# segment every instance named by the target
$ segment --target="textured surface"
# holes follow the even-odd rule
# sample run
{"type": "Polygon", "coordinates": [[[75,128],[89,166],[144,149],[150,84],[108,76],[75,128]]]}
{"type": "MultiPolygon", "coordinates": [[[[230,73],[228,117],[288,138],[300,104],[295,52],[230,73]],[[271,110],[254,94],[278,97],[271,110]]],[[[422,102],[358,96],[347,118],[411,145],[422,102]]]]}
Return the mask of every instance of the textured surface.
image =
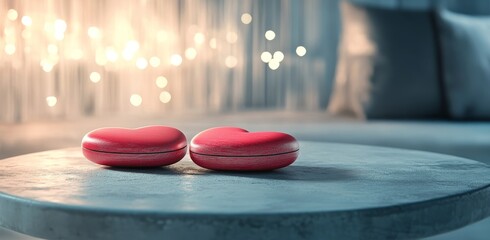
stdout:
{"type": "Polygon", "coordinates": [[[183,161],[166,168],[140,170],[105,168],[91,163],[83,159],[79,148],[44,152],[0,160],[0,224],[14,230],[52,239],[66,238],[75,239],[100,239],[109,237],[133,239],[143,236],[147,239],[165,238],[171,239],[199,237],[203,239],[225,238],[234,239],[276,239],[299,238],[324,239],[328,237],[343,238],[367,238],[422,237],[454,229],[478,220],[490,214],[488,203],[490,199],[490,170],[488,166],[474,161],[443,155],[393,149],[348,145],[301,142],[302,152],[298,160],[290,167],[267,173],[219,173],[199,168],[186,157],[183,161]]]}

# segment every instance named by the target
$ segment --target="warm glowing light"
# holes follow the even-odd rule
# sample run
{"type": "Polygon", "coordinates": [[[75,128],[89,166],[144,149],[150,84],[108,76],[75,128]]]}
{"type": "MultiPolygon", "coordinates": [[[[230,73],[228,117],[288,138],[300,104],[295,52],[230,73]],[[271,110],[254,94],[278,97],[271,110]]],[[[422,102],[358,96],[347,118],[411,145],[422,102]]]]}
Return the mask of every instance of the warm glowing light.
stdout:
{"type": "Polygon", "coordinates": [[[274,39],[276,35],[274,31],[270,30],[268,30],[267,32],[266,30],[265,37],[266,39],[270,41],[274,39]]]}
{"type": "Polygon", "coordinates": [[[12,21],[16,20],[18,17],[18,12],[14,9],[9,9],[7,13],[7,18],[12,21]]]}
{"type": "Polygon", "coordinates": [[[10,37],[16,34],[16,31],[14,27],[5,27],[4,31],[5,35],[10,37]]]}
{"type": "Polygon", "coordinates": [[[261,56],[261,60],[265,63],[268,63],[272,58],[272,54],[270,52],[266,51],[262,52],[261,56]]]}
{"type": "Polygon", "coordinates": [[[191,60],[195,59],[197,55],[197,51],[193,48],[190,48],[186,49],[185,53],[185,57],[190,60],[191,60]]]}
{"type": "Polygon", "coordinates": [[[250,24],[252,21],[252,16],[248,13],[244,13],[243,15],[242,13],[241,20],[243,24],[250,24]]]}
{"type": "Polygon", "coordinates": [[[296,54],[301,57],[303,57],[306,53],[307,52],[306,48],[302,46],[298,46],[296,49],[296,54]]]}
{"type": "Polygon", "coordinates": [[[268,62],[268,65],[271,70],[275,70],[279,68],[280,64],[280,62],[279,62],[274,59],[272,59],[272,60],[268,62]]]}
{"type": "Polygon", "coordinates": [[[124,49],[122,55],[123,59],[127,61],[129,61],[133,58],[134,54],[134,52],[130,50],[126,49],[124,49]]]}
{"type": "Polygon", "coordinates": [[[164,91],[160,93],[159,98],[162,103],[167,103],[171,101],[171,94],[169,92],[165,91],[164,91]]]}
{"type": "Polygon", "coordinates": [[[136,94],[132,94],[130,98],[130,102],[131,104],[132,105],[136,107],[140,106],[142,103],[142,97],[140,95],[136,94]]]}
{"type": "Polygon", "coordinates": [[[116,62],[118,58],[118,54],[116,50],[112,47],[107,47],[105,51],[106,59],[111,62],[116,62]]]}
{"type": "Polygon", "coordinates": [[[238,39],[238,37],[237,33],[233,32],[228,32],[226,36],[226,38],[227,42],[232,43],[236,43],[238,39]]]}
{"type": "Polygon", "coordinates": [[[58,47],[54,44],[49,44],[47,49],[48,53],[48,54],[55,55],[58,53],[58,47]]]}
{"type": "Polygon", "coordinates": [[[61,19],[56,19],[54,23],[55,31],[56,32],[64,33],[66,31],[67,27],[67,25],[65,21],[61,19]]]}
{"type": "Polygon", "coordinates": [[[176,66],[178,66],[182,64],[182,58],[179,54],[175,54],[171,56],[170,61],[171,65],[176,66]]]}
{"type": "Polygon", "coordinates": [[[21,23],[25,26],[31,26],[32,24],[32,18],[28,16],[23,16],[21,20],[21,23]]]}
{"type": "Polygon", "coordinates": [[[194,36],[194,42],[199,45],[203,44],[205,40],[205,38],[204,34],[200,33],[196,33],[194,36]]]}
{"type": "Polygon", "coordinates": [[[59,40],[60,41],[64,39],[64,33],[62,32],[55,32],[54,36],[56,40],[59,40]]]}
{"type": "Polygon", "coordinates": [[[101,75],[97,72],[92,72],[89,77],[92,82],[94,83],[98,83],[101,79],[101,75]]]}
{"type": "Polygon", "coordinates": [[[74,48],[76,49],[71,49],[68,56],[69,58],[74,60],[78,60],[82,59],[83,55],[83,51],[80,49],[78,49],[74,48]]]}
{"type": "Polygon", "coordinates": [[[234,68],[237,64],[237,62],[238,62],[236,57],[232,56],[228,56],[227,58],[226,56],[225,63],[226,67],[230,68],[234,68]]]}
{"type": "Polygon", "coordinates": [[[280,63],[281,62],[284,60],[284,54],[280,51],[276,51],[275,53],[274,51],[273,58],[274,60],[280,63]]]}
{"type": "Polygon", "coordinates": [[[22,36],[22,38],[27,39],[31,38],[32,37],[32,33],[30,29],[24,29],[21,34],[22,36]]]}
{"type": "Polygon", "coordinates": [[[151,57],[149,61],[150,65],[155,68],[159,66],[160,66],[161,62],[161,60],[157,57],[151,57]]]}
{"type": "Polygon", "coordinates": [[[165,88],[167,86],[168,82],[167,78],[163,77],[164,76],[159,76],[158,78],[157,76],[156,83],[157,87],[160,88],[165,88]]]}
{"type": "Polygon", "coordinates": [[[100,49],[96,50],[96,52],[95,61],[97,65],[102,66],[106,65],[107,61],[105,54],[103,50],[104,49],[100,49]]]}
{"type": "Polygon", "coordinates": [[[89,27],[87,31],[88,36],[92,39],[97,39],[101,37],[101,33],[99,29],[99,28],[92,26],[93,27],[89,27]]]}
{"type": "Polygon", "coordinates": [[[8,55],[13,55],[15,53],[16,49],[15,45],[11,44],[6,44],[4,48],[5,53],[8,55]]]}
{"type": "Polygon", "coordinates": [[[50,107],[54,107],[57,103],[57,98],[54,96],[48,96],[47,98],[46,96],[46,101],[48,106],[50,107]]]}
{"type": "Polygon", "coordinates": [[[126,43],[126,48],[128,51],[135,52],[140,48],[140,44],[135,40],[131,40],[126,43]]]}
{"type": "Polygon", "coordinates": [[[164,41],[168,38],[168,34],[165,32],[167,31],[161,30],[159,31],[158,31],[156,36],[158,41],[162,42],[164,41]]]}
{"type": "Polygon", "coordinates": [[[212,38],[212,40],[211,38],[209,44],[212,49],[216,49],[217,47],[217,42],[216,38],[212,38]]]}
{"type": "Polygon", "coordinates": [[[141,57],[136,60],[136,64],[137,68],[142,70],[146,69],[148,65],[148,62],[145,58],[141,57]]]}
{"type": "Polygon", "coordinates": [[[46,63],[42,65],[42,70],[47,73],[51,72],[53,70],[54,66],[55,65],[48,63],[46,63]]]}

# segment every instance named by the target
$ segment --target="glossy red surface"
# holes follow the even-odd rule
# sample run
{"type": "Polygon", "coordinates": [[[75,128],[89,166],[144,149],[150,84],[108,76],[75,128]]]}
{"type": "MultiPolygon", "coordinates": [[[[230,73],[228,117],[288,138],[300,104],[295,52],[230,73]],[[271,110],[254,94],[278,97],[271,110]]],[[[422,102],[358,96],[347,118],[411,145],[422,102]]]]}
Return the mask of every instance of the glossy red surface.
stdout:
{"type": "Polygon", "coordinates": [[[171,127],[161,126],[150,126],[135,129],[121,128],[102,128],[91,131],[85,135],[82,141],[82,147],[90,150],[111,153],[158,153],[178,150],[184,148],[187,144],[186,139],[183,133],[177,129],[171,127]]]}
{"type": "Polygon", "coordinates": [[[299,145],[295,138],[288,134],[277,132],[249,132],[244,129],[233,127],[220,127],[206,130],[200,133],[193,138],[190,145],[190,155],[192,160],[201,167],[217,170],[257,171],[264,170],[271,170],[287,166],[295,161],[299,153],[299,145]]]}
{"type": "Polygon", "coordinates": [[[185,156],[187,144],[184,134],[178,130],[174,128],[162,126],[150,126],[136,129],[116,128],[105,128],[97,129],[86,134],[82,141],[82,147],[84,156],[88,159],[96,163],[109,166],[128,167],[147,167],[168,165],[177,162],[185,156]]]}

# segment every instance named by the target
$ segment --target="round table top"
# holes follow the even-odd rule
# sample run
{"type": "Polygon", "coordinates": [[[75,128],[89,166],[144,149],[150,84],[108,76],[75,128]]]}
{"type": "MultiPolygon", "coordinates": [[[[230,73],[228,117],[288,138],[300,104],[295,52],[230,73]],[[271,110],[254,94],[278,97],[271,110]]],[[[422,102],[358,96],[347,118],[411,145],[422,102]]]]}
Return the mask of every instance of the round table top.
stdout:
{"type": "Polygon", "coordinates": [[[372,238],[423,237],[455,229],[490,215],[490,167],[482,163],[452,156],[416,151],[355,145],[300,142],[300,156],[294,164],[285,168],[269,172],[220,172],[203,169],[194,164],[188,156],[176,164],[167,167],[143,169],[114,168],[97,165],[85,159],[78,148],[47,151],[0,160],[0,225],[35,236],[53,239],[103,239],[109,237],[117,239],[135,239],[141,237],[148,239],[191,239],[197,236],[201,239],[279,239],[372,238]]]}

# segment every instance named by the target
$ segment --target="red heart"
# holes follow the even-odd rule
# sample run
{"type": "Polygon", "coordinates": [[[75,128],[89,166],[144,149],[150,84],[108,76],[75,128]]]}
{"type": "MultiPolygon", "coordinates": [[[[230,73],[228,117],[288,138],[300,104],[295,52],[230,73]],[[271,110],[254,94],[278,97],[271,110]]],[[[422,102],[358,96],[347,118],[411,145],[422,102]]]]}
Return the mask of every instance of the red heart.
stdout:
{"type": "Polygon", "coordinates": [[[294,162],[298,156],[299,152],[299,145],[295,138],[288,134],[277,132],[255,132],[251,133],[244,129],[233,127],[220,127],[206,130],[200,133],[193,138],[190,145],[190,155],[192,160],[198,165],[205,168],[217,170],[227,170],[250,171],[270,170],[285,167],[294,162]]]}
{"type": "Polygon", "coordinates": [[[172,164],[178,161],[184,157],[186,152],[186,139],[183,133],[174,128],[162,126],[150,126],[135,129],[119,128],[105,128],[97,129],[86,134],[82,141],[82,145],[83,153],[87,159],[99,164],[111,166],[132,167],[147,167],[160,166],[172,164]]]}

